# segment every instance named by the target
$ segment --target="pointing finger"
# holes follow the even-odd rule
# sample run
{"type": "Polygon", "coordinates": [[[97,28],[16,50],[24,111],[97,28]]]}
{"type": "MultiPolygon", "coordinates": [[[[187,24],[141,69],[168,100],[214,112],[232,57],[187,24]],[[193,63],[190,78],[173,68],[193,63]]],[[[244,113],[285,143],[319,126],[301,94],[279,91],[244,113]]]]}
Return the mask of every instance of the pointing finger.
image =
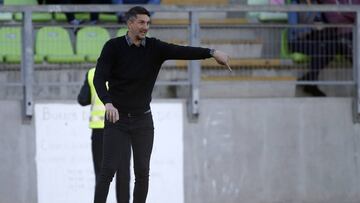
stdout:
{"type": "Polygon", "coordinates": [[[232,71],[232,70],[228,63],[225,63],[225,64],[229,70],[231,73],[232,71]]]}

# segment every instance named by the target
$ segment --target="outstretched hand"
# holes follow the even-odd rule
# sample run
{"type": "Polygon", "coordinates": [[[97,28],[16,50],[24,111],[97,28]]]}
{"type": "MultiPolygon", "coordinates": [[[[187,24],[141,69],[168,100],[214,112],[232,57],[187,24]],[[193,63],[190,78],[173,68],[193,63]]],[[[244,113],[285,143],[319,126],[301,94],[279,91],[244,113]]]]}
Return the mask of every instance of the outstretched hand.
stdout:
{"type": "Polygon", "coordinates": [[[214,59],[216,60],[218,64],[227,66],[227,67],[231,73],[232,70],[229,65],[228,63],[229,61],[229,57],[226,53],[221,51],[215,50],[214,54],[213,55],[214,59]]]}

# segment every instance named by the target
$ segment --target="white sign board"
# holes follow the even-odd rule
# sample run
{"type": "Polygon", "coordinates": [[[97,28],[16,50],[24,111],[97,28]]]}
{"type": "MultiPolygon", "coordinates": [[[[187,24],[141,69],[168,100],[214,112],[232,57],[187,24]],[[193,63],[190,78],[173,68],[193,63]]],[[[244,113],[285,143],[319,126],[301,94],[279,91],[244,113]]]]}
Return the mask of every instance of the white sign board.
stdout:
{"type": "MultiPolygon", "coordinates": [[[[36,151],[38,193],[38,203],[93,202],[95,182],[91,153],[91,131],[88,127],[89,108],[84,108],[75,103],[69,104],[58,104],[53,103],[45,104],[35,104],[36,151]]],[[[151,163],[149,190],[147,203],[184,203],[183,178],[183,106],[181,102],[171,103],[156,103],[152,104],[155,132],[154,144],[151,163]]],[[[112,181],[107,203],[116,203],[114,182],[112,181]]],[[[134,178],[132,174],[132,183],[134,178]]]]}

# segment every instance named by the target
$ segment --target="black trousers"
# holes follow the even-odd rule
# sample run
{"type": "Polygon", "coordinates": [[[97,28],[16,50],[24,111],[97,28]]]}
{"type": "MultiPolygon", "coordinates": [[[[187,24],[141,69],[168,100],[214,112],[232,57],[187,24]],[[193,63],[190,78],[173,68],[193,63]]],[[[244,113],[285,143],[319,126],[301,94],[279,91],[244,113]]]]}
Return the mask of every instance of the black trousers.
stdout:
{"type": "Polygon", "coordinates": [[[130,163],[131,149],[133,150],[135,185],[133,193],[133,203],[145,203],[147,198],[149,176],[150,160],[153,145],[154,131],[152,114],[150,113],[133,116],[129,116],[126,114],[121,114],[119,119],[115,124],[105,120],[105,124],[103,144],[104,150],[103,161],[99,179],[97,182],[95,192],[94,203],[105,203],[107,198],[110,182],[111,182],[116,171],[119,179],[118,184],[119,189],[117,196],[119,203],[129,203],[130,195],[130,170],[129,172],[130,163]]]}
{"type": "MultiPolygon", "coordinates": [[[[93,129],[92,132],[91,138],[93,165],[94,166],[95,178],[96,183],[99,181],[100,177],[100,173],[102,164],[103,156],[103,136],[104,130],[102,129],[93,129]]],[[[120,194],[119,189],[120,191],[120,187],[118,186],[122,185],[119,183],[121,179],[120,178],[118,174],[116,177],[116,188],[117,202],[119,202],[119,199],[118,194],[120,194]]]]}
{"type": "Polygon", "coordinates": [[[338,34],[336,29],[330,28],[320,30],[315,30],[310,33],[304,37],[295,41],[290,43],[289,46],[290,50],[294,52],[300,52],[306,54],[310,56],[309,72],[302,77],[301,80],[307,80],[311,81],[318,80],[319,76],[319,71],[327,66],[330,62],[337,54],[344,55],[348,60],[352,61],[352,33],[338,34]]]}
{"type": "Polygon", "coordinates": [[[96,182],[99,180],[103,154],[103,134],[104,130],[102,129],[92,129],[91,141],[92,149],[93,167],[94,165],[95,178],[96,182]]]}

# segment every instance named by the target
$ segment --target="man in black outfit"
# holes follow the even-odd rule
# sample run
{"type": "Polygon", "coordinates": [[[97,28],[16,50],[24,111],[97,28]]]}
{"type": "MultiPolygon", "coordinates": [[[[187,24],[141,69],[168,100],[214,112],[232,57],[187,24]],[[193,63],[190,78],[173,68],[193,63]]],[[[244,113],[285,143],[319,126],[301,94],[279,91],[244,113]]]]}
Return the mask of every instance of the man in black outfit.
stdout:
{"type": "Polygon", "coordinates": [[[99,181],[97,181],[94,200],[95,203],[105,203],[109,189],[109,185],[116,171],[119,176],[124,179],[121,183],[120,187],[119,202],[124,203],[129,203],[129,184],[130,178],[129,169],[131,148],[133,151],[135,181],[135,185],[133,193],[133,203],[145,203],[148,190],[149,171],[150,159],[153,143],[154,131],[152,115],[150,108],[151,94],[159,71],[162,64],[165,60],[174,59],[195,60],[213,57],[220,65],[228,65],[228,57],[226,53],[220,51],[197,47],[181,46],[167,43],[154,38],[148,38],[146,35],[149,29],[150,19],[150,13],[143,7],[137,6],[130,9],[126,14],[128,33],[124,36],[112,39],[105,43],[101,54],[98,60],[94,80],[94,84],[99,97],[106,107],[103,147],[103,162],[99,181]],[[106,82],[108,82],[109,89],[107,91],[106,82]]]}

